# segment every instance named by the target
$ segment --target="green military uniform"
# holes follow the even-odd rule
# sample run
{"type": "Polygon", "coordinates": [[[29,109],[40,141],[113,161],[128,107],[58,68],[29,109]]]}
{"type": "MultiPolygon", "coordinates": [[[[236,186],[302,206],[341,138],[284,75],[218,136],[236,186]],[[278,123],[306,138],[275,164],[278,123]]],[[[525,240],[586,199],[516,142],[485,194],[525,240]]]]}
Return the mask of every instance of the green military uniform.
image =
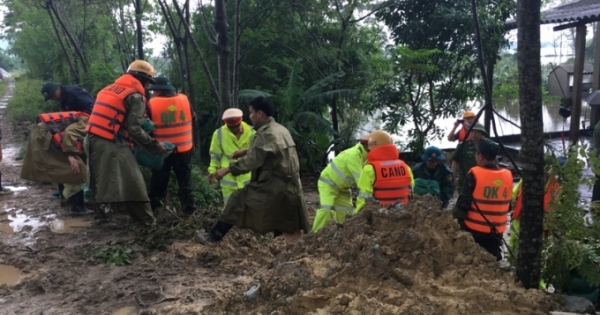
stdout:
{"type": "Polygon", "coordinates": [[[414,166],[412,169],[413,176],[415,180],[415,187],[413,191],[416,194],[421,194],[418,188],[422,182],[431,182],[436,183],[435,187],[438,187],[438,194],[433,194],[430,190],[428,193],[438,196],[442,202],[442,208],[446,208],[453,195],[455,186],[452,172],[448,166],[442,163],[438,164],[435,169],[429,169],[425,161],[414,166]]]}
{"type": "Polygon", "coordinates": [[[468,173],[471,168],[477,165],[475,158],[476,148],[476,144],[470,139],[469,139],[459,144],[456,149],[452,156],[451,161],[457,162],[459,166],[458,175],[458,190],[462,189],[462,186],[465,181],[465,177],[468,173]]]}
{"type": "Polygon", "coordinates": [[[255,126],[256,132],[253,144],[249,148],[247,155],[229,165],[229,170],[234,177],[252,171],[251,182],[243,188],[233,192],[224,209],[220,219],[224,223],[250,229],[258,233],[277,232],[291,233],[301,230],[309,232],[308,216],[299,175],[299,162],[294,142],[288,130],[272,118],[268,118],[261,124],[255,126]]]}
{"type": "MultiPolygon", "coordinates": [[[[90,175],[90,186],[95,192],[95,202],[100,203],[119,203],[126,208],[134,219],[149,222],[153,220],[153,216],[143,176],[128,143],[124,141],[124,127],[120,132],[122,136],[113,141],[109,141],[90,134],[86,137],[84,146],[89,159],[90,175]]],[[[141,127],[142,119],[146,106],[141,94],[133,93],[126,98],[124,103],[126,111],[126,117],[123,123],[129,133],[129,137],[133,139],[136,144],[153,155],[159,151],[159,142],[150,137],[141,127]]]]}

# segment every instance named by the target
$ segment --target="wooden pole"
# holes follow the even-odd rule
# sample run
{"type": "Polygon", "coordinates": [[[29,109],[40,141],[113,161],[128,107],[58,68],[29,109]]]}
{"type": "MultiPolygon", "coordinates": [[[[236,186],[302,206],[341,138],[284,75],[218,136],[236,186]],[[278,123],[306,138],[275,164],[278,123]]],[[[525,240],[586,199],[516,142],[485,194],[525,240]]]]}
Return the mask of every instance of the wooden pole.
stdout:
{"type": "Polygon", "coordinates": [[[572,99],[571,119],[570,128],[570,144],[575,144],[579,141],[580,133],[580,123],[581,115],[582,95],[583,71],[585,54],[586,32],[586,25],[581,25],[576,28],[575,56],[574,75],[573,73],[574,79],[572,99]]]}
{"type": "MultiPolygon", "coordinates": [[[[594,57],[594,64],[593,75],[592,79],[593,85],[592,91],[600,90],[600,23],[597,23],[594,38],[595,36],[594,57]]],[[[592,129],[597,124],[600,119],[600,106],[592,106],[591,112],[590,125],[592,129]]]]}

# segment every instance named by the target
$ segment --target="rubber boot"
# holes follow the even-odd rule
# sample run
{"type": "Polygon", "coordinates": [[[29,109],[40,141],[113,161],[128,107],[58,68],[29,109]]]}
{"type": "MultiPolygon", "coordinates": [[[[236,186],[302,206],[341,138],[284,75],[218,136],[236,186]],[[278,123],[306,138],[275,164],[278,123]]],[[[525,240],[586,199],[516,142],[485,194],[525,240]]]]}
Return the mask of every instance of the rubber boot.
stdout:
{"type": "Polygon", "coordinates": [[[92,213],[91,211],[85,208],[84,198],[84,194],[83,190],[82,190],[77,193],[73,195],[69,198],[69,201],[71,205],[71,211],[73,215],[84,215],[92,213]]]}

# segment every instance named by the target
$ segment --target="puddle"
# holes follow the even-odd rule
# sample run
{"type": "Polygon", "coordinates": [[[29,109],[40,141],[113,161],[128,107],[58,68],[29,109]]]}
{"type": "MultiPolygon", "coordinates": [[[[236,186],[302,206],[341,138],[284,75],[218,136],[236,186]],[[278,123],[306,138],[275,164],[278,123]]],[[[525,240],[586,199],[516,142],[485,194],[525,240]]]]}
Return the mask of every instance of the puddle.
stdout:
{"type": "Polygon", "coordinates": [[[60,219],[51,221],[48,223],[52,231],[59,234],[72,233],[76,232],[81,229],[91,226],[92,221],[87,221],[80,218],[66,218],[64,219],[60,219]]]}
{"type": "Polygon", "coordinates": [[[24,186],[3,186],[3,188],[6,188],[12,191],[13,192],[18,192],[23,191],[28,189],[28,187],[24,186]]]}
{"type": "Polygon", "coordinates": [[[137,311],[135,307],[123,307],[112,313],[112,315],[137,315],[137,311]]]}
{"type": "Polygon", "coordinates": [[[8,234],[17,233],[27,229],[31,231],[35,230],[47,224],[53,232],[59,234],[74,233],[83,228],[90,227],[93,221],[87,221],[82,218],[69,217],[61,219],[54,219],[48,216],[45,221],[38,218],[31,217],[21,213],[15,213],[17,214],[0,215],[0,232],[6,233],[8,234]]]}
{"type": "Polygon", "coordinates": [[[15,284],[19,281],[20,275],[20,270],[12,266],[8,265],[4,265],[0,264],[0,285],[7,284],[7,285],[11,285],[15,284]]]}

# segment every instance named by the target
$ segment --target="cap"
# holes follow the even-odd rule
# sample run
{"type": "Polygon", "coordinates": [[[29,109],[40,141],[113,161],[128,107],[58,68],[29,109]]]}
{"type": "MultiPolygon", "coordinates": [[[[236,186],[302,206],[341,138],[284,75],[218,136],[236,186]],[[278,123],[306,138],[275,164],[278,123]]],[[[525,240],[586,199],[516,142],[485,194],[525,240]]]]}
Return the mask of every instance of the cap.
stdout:
{"type": "Polygon", "coordinates": [[[485,157],[489,159],[496,156],[497,155],[499,151],[499,147],[497,143],[489,139],[485,138],[483,138],[478,142],[477,147],[477,151],[481,153],[485,157]]]}
{"type": "Polygon", "coordinates": [[[176,91],[175,87],[171,84],[171,82],[168,77],[164,76],[160,76],[155,78],[155,83],[148,86],[148,90],[159,90],[176,91]]]}
{"type": "Polygon", "coordinates": [[[463,119],[465,118],[469,118],[477,116],[475,114],[475,113],[469,110],[466,110],[463,115],[463,119]]]}
{"type": "Polygon", "coordinates": [[[440,162],[445,160],[445,157],[443,153],[439,148],[434,146],[429,146],[431,147],[426,148],[424,154],[420,158],[424,161],[436,162],[440,162]]]}
{"type": "Polygon", "coordinates": [[[56,91],[60,86],[60,84],[49,82],[48,82],[42,85],[41,92],[43,96],[45,101],[49,100],[55,93],[56,91]]]}
{"type": "Polygon", "coordinates": [[[482,124],[478,123],[477,123],[473,126],[472,131],[479,131],[483,133],[485,135],[487,135],[487,133],[484,126],[482,124]]]}
{"type": "Polygon", "coordinates": [[[225,110],[222,117],[223,120],[234,118],[239,118],[243,117],[243,113],[240,109],[236,108],[230,108],[226,110],[225,110]]]}

